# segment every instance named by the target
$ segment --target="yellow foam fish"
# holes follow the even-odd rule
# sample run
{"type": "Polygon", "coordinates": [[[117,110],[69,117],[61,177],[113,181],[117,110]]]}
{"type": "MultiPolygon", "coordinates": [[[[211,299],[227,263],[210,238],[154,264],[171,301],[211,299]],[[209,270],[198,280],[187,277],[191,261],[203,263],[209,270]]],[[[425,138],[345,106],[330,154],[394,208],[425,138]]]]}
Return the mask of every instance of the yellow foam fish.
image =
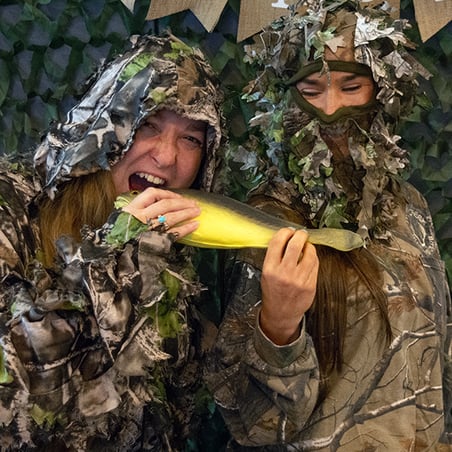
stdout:
{"type": "Polygon", "coordinates": [[[308,241],[313,244],[324,245],[343,251],[347,251],[364,246],[363,239],[357,234],[349,230],[331,228],[307,229],[297,224],[272,216],[253,207],[222,195],[190,189],[174,190],[187,198],[195,199],[201,209],[201,214],[195,219],[200,222],[198,229],[192,233],[178,240],[178,242],[188,245],[206,248],[266,248],[271,238],[276,231],[284,227],[291,227],[297,229],[304,229],[308,234],[308,241]]]}

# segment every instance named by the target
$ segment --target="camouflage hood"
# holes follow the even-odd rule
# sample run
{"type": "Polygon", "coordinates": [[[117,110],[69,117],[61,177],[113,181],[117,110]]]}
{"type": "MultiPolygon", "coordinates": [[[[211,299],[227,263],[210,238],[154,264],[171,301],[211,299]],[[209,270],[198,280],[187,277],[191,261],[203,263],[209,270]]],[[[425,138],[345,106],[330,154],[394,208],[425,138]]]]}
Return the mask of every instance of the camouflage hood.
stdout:
{"type": "Polygon", "coordinates": [[[206,155],[202,170],[201,185],[206,190],[212,190],[222,134],[222,119],[220,111],[222,96],[216,79],[211,68],[199,50],[194,49],[172,36],[164,37],[148,37],[132,38],[132,48],[108,64],[102,67],[82,100],[68,114],[65,122],[53,125],[35,154],[35,165],[47,194],[52,197],[60,184],[64,181],[103,169],[107,170],[121,159],[131,146],[135,132],[146,117],[163,108],[169,109],[190,119],[205,121],[208,125],[206,155]]]}
{"type": "Polygon", "coordinates": [[[396,144],[400,137],[393,134],[399,118],[410,111],[416,98],[418,84],[415,78],[420,74],[428,78],[428,72],[409,55],[406,48],[414,47],[403,32],[410,25],[404,20],[393,20],[383,1],[378,7],[372,8],[354,0],[320,1],[299,1],[289,16],[278,20],[256,37],[255,43],[246,47],[247,60],[258,68],[258,77],[249,85],[245,97],[256,102],[257,112],[251,123],[257,135],[262,135],[267,147],[265,159],[268,163],[269,174],[273,174],[276,166],[279,174],[293,185],[302,201],[301,209],[314,226],[347,227],[358,231],[366,238],[370,229],[374,234],[383,236],[388,232],[383,220],[373,213],[373,206],[380,203],[379,208],[388,218],[388,206],[393,202],[382,194],[391,177],[402,172],[408,164],[407,153],[396,144]],[[341,114],[328,117],[308,108],[300,98],[294,85],[300,79],[312,72],[338,70],[372,75],[375,85],[375,99],[364,107],[343,107],[341,114]],[[340,167],[335,167],[331,152],[324,140],[325,135],[340,134],[347,131],[350,160],[340,167]]]}

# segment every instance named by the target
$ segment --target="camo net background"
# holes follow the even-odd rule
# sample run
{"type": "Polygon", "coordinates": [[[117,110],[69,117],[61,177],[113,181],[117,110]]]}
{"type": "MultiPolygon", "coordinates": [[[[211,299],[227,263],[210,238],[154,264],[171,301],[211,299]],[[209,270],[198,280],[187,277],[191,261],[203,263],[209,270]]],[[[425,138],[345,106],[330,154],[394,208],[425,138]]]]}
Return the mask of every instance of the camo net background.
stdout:
{"type": "MultiPolygon", "coordinates": [[[[187,42],[199,45],[206,53],[221,77],[227,93],[226,113],[233,130],[232,141],[239,142],[247,135],[243,119],[251,116],[250,107],[240,100],[240,92],[247,79],[251,77],[250,68],[243,63],[243,43],[236,44],[236,37],[240,0],[229,0],[216,28],[210,35],[188,10],[157,21],[144,21],[150,0],[137,0],[133,13],[119,0],[2,0],[0,7],[0,154],[13,157],[31,152],[52,120],[62,118],[83,92],[85,80],[91,75],[103,60],[121,52],[131,34],[154,33],[169,27],[173,33],[187,42]]],[[[420,45],[414,55],[433,73],[433,78],[422,86],[429,96],[432,104],[417,108],[404,124],[400,132],[403,139],[401,144],[411,152],[411,167],[406,176],[427,197],[434,220],[439,244],[450,275],[452,271],[452,138],[451,108],[452,104],[452,79],[450,75],[452,64],[452,26],[450,24],[425,43],[421,43],[418,31],[415,26],[409,36],[420,45]]],[[[412,0],[401,0],[402,16],[414,21],[412,0]]]]}

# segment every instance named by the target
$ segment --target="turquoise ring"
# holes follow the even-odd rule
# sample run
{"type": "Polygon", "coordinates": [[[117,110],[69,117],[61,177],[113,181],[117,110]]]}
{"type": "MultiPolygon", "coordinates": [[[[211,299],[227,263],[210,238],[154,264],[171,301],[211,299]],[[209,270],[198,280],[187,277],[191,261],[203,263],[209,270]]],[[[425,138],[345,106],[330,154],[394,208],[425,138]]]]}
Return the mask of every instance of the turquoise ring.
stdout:
{"type": "Polygon", "coordinates": [[[168,231],[170,227],[169,226],[166,220],[166,219],[165,215],[158,215],[157,220],[159,224],[159,230],[164,232],[168,231]]]}

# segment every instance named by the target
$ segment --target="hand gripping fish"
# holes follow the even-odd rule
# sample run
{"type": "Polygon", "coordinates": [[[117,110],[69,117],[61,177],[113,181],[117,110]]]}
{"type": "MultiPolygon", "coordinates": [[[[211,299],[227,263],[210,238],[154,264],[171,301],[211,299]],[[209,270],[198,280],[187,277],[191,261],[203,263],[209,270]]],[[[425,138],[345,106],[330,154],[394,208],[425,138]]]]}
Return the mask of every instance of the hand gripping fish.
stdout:
{"type": "MultiPolygon", "coordinates": [[[[305,230],[308,234],[308,241],[313,244],[328,246],[343,251],[347,251],[364,246],[364,240],[357,234],[348,230],[332,228],[307,229],[295,223],[268,214],[244,203],[222,195],[190,189],[178,189],[173,191],[196,201],[201,209],[201,214],[195,219],[200,222],[197,230],[182,238],[178,239],[179,243],[202,248],[266,248],[272,236],[281,228],[288,227],[305,230]]],[[[122,203],[115,203],[116,207],[121,207],[130,201],[137,193],[133,193],[121,195],[122,203]]]]}

